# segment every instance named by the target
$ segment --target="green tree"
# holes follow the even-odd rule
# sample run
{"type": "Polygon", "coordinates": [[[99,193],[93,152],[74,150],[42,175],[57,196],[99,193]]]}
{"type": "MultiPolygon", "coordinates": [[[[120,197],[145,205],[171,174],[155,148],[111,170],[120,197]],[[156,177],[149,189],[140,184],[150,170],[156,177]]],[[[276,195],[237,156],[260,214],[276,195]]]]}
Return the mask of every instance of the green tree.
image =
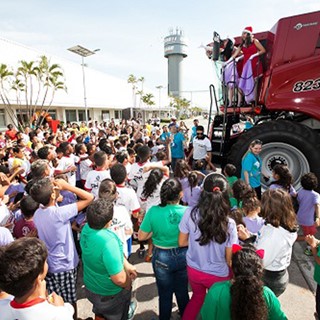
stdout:
{"type": "Polygon", "coordinates": [[[203,110],[199,107],[197,106],[195,106],[190,109],[191,110],[193,115],[197,115],[202,113],[203,110]]]}
{"type": "MultiPolygon", "coordinates": [[[[3,104],[10,118],[13,123],[18,124],[18,119],[11,105],[11,103],[9,97],[9,92],[11,88],[15,83],[14,77],[14,73],[10,70],[6,64],[0,64],[0,97],[3,104]]],[[[22,88],[20,83],[17,83],[16,86],[22,88]]]]}
{"type": "Polygon", "coordinates": [[[155,105],[155,103],[153,99],[154,99],[154,95],[152,93],[148,93],[146,94],[141,96],[141,99],[143,103],[150,107],[150,106],[155,105]]]}
{"type": "MultiPolygon", "coordinates": [[[[45,113],[47,113],[51,107],[54,100],[55,95],[58,90],[67,90],[65,84],[64,75],[61,68],[58,64],[50,64],[50,62],[46,56],[41,56],[40,58],[38,78],[39,82],[43,84],[44,91],[41,106],[40,112],[41,114],[45,106],[45,102],[47,98],[50,98],[49,102],[46,107],[45,113]]],[[[41,95],[41,85],[39,88],[36,103],[40,99],[41,95]]],[[[40,124],[41,124],[44,119],[43,117],[40,124]]]]}
{"type": "Polygon", "coordinates": [[[138,82],[140,82],[141,86],[139,91],[137,91],[137,95],[141,96],[140,97],[139,102],[139,108],[141,108],[141,102],[143,102],[142,99],[142,97],[144,93],[144,85],[145,79],[142,75],[137,81],[138,82]]]}
{"type": "MultiPolygon", "coordinates": [[[[36,61],[20,61],[18,66],[16,72],[9,71],[6,65],[0,65],[0,76],[1,80],[0,91],[0,97],[13,123],[21,127],[31,124],[33,116],[37,110],[40,110],[40,115],[44,110],[46,114],[52,105],[55,95],[58,90],[66,90],[65,81],[62,69],[58,64],[50,64],[50,62],[46,56],[42,56],[36,61]],[[16,102],[15,104],[26,109],[27,113],[26,119],[17,116],[14,108],[10,99],[10,92],[15,91],[16,102]]],[[[43,119],[42,117],[41,124],[43,119]]]]}
{"type": "Polygon", "coordinates": [[[138,81],[136,77],[132,74],[130,74],[127,80],[128,83],[131,84],[132,88],[132,99],[133,99],[132,103],[132,107],[130,109],[130,118],[134,117],[133,116],[133,108],[136,108],[136,93],[137,87],[136,85],[138,81]]]}
{"type": "Polygon", "coordinates": [[[186,114],[189,107],[190,107],[191,103],[190,101],[184,98],[173,96],[169,97],[171,98],[170,107],[174,108],[176,111],[179,117],[184,114],[186,114]]]}

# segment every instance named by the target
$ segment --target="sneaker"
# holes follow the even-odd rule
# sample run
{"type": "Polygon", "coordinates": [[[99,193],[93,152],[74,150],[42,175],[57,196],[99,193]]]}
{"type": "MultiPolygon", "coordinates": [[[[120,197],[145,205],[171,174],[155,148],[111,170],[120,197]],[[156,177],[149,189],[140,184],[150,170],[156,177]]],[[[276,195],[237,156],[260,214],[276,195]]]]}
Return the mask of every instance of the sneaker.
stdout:
{"type": "Polygon", "coordinates": [[[143,259],[145,255],[146,250],[145,249],[145,248],[140,249],[140,247],[137,251],[138,253],[138,257],[141,259],[143,259]]]}
{"type": "Polygon", "coordinates": [[[313,255],[311,249],[307,248],[306,248],[304,252],[304,254],[308,256],[312,256],[313,255]]]}
{"type": "Polygon", "coordinates": [[[128,320],[132,320],[137,307],[137,303],[135,299],[133,299],[130,303],[128,314],[128,320]]]}
{"type": "Polygon", "coordinates": [[[152,260],[152,256],[154,255],[150,254],[147,254],[145,258],[145,262],[151,262],[152,260]]]}

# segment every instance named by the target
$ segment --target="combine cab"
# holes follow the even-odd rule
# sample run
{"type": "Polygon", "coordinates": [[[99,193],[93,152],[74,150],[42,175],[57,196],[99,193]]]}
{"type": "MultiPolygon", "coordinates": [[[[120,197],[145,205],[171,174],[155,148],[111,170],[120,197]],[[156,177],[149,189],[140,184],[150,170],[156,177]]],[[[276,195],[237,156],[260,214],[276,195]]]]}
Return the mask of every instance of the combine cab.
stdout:
{"type": "MultiPolygon", "coordinates": [[[[264,72],[255,82],[255,101],[242,107],[237,107],[235,101],[227,108],[227,87],[220,84],[210,85],[211,103],[209,117],[208,133],[211,138],[212,144],[214,161],[222,164],[231,163],[235,164],[239,174],[241,169],[241,160],[252,140],[257,139],[263,141],[263,150],[261,154],[263,170],[270,174],[274,165],[278,163],[287,164],[294,177],[294,186],[299,189],[299,180],[303,174],[311,171],[315,173],[320,181],[320,40],[320,11],[281,19],[270,31],[256,34],[254,35],[266,49],[266,54],[260,57],[264,72]],[[254,120],[253,128],[245,129],[245,123],[249,116],[254,120]]],[[[221,62],[215,60],[215,65],[219,73],[221,62]]],[[[239,36],[236,40],[235,45],[239,44],[241,40],[239,36]]],[[[213,59],[219,55],[212,54],[213,59]]]]}

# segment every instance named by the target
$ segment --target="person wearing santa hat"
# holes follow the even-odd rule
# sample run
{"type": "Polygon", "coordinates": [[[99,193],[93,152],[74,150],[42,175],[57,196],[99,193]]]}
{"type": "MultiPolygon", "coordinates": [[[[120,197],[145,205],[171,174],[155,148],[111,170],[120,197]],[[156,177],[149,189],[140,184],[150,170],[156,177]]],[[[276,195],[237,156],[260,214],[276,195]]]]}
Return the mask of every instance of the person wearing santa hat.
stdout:
{"type": "Polygon", "coordinates": [[[246,101],[249,102],[254,99],[253,93],[254,91],[254,79],[258,76],[263,73],[262,66],[259,60],[259,56],[263,55],[266,51],[265,49],[258,40],[254,38],[253,33],[253,29],[250,25],[243,30],[242,35],[242,42],[232,55],[229,61],[235,60],[238,64],[237,69],[239,77],[238,86],[238,106],[241,106],[243,96],[245,96],[246,101]],[[243,63],[239,63],[240,60],[243,63]],[[247,64],[250,60],[251,64],[249,63],[247,64]]]}

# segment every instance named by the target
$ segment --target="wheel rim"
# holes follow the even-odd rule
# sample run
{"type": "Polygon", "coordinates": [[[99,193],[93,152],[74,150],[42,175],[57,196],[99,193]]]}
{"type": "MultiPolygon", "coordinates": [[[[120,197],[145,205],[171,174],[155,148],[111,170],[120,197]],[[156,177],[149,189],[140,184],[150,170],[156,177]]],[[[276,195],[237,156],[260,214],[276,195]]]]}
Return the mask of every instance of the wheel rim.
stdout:
{"type": "MultiPolygon", "coordinates": [[[[306,173],[310,172],[310,167],[307,159],[303,153],[298,149],[291,145],[286,143],[277,142],[273,142],[264,144],[260,155],[262,159],[262,171],[266,173],[272,177],[272,167],[276,164],[283,164],[287,165],[293,177],[293,185],[297,191],[301,188],[300,181],[301,176],[306,173]]],[[[262,178],[261,184],[263,189],[266,189],[270,183],[267,184],[262,178]]]]}

